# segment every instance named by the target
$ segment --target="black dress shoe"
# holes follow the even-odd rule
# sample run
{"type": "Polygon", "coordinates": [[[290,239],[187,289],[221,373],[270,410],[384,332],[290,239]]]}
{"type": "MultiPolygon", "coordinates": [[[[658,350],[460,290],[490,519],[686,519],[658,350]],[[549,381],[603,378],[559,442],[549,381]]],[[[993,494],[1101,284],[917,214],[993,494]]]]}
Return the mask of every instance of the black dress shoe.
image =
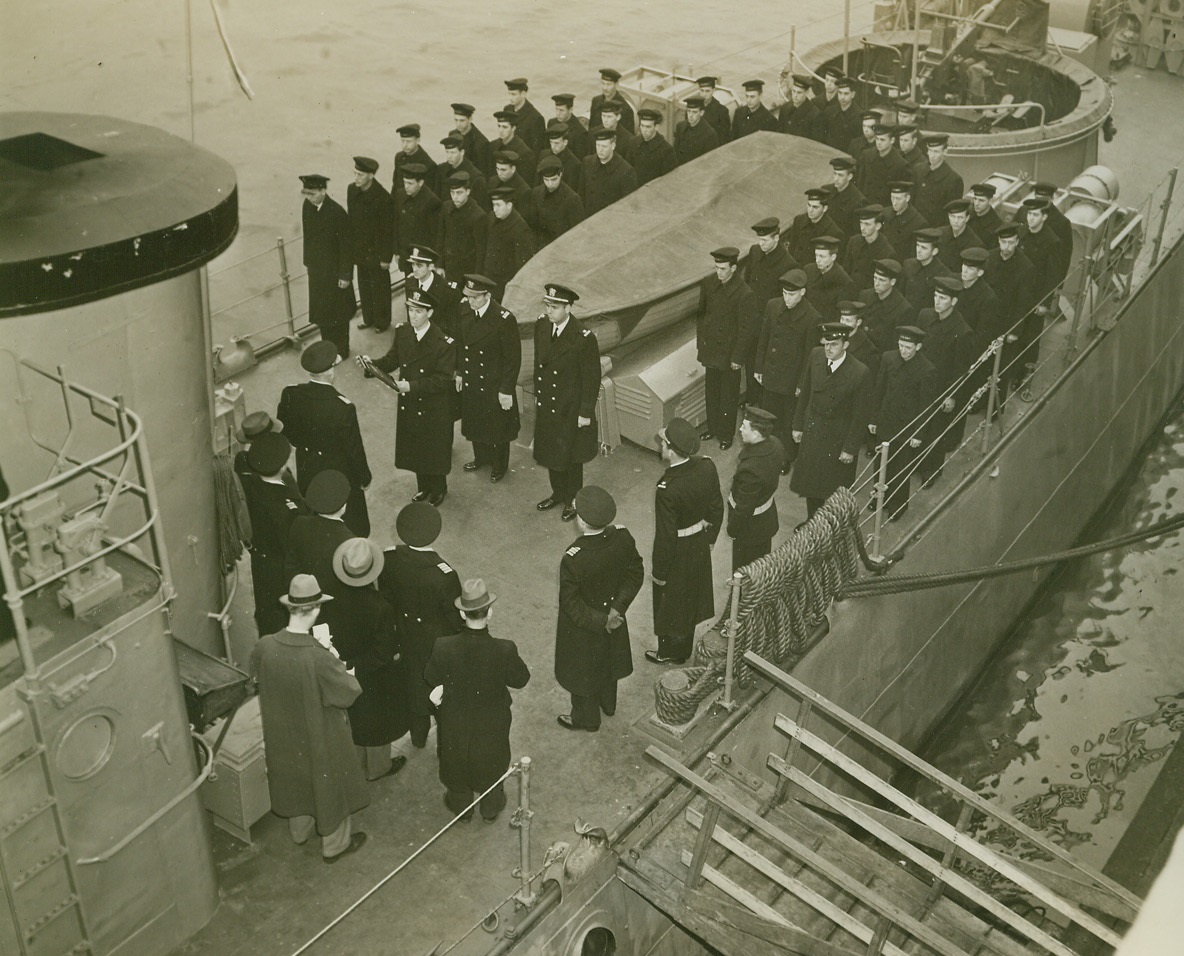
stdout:
{"type": "Polygon", "coordinates": [[[656,651],[646,651],[644,654],[645,659],[652,663],[661,665],[672,664],[680,665],[686,662],[686,658],[678,658],[668,655],[661,654],[656,651]]]}
{"type": "Polygon", "coordinates": [[[780,474],[784,476],[789,474],[793,467],[793,462],[782,464],[780,470],[780,474]]]}
{"type": "Polygon", "coordinates": [[[705,427],[700,430],[699,436],[701,440],[707,440],[713,437],[710,427],[705,427]]]}
{"type": "Polygon", "coordinates": [[[323,857],[323,862],[327,864],[333,864],[345,857],[355,852],[363,846],[368,838],[366,832],[357,832],[351,836],[349,844],[345,850],[331,857],[323,857]]]}
{"type": "Polygon", "coordinates": [[[721,439],[719,442],[719,448],[722,450],[728,450],[732,445],[734,441],[730,438],[725,439],[721,439]]]}
{"type": "Polygon", "coordinates": [[[536,504],[536,509],[540,511],[547,511],[563,503],[560,499],[553,496],[549,496],[536,504]]]}
{"type": "Polygon", "coordinates": [[[498,818],[498,814],[492,817],[487,817],[483,815],[482,817],[482,821],[487,824],[491,824],[495,823],[498,818]]]}
{"type": "Polygon", "coordinates": [[[428,503],[437,508],[443,501],[447,494],[447,491],[432,493],[427,499],[428,503]]]}
{"type": "Polygon", "coordinates": [[[370,782],[374,782],[396,774],[407,764],[407,758],[403,755],[397,755],[392,760],[391,768],[383,774],[375,778],[372,778],[370,782]]]}
{"type": "Polygon", "coordinates": [[[562,520],[566,522],[574,520],[577,515],[577,513],[574,507],[571,503],[565,503],[561,516],[562,520]]]}
{"type": "Polygon", "coordinates": [[[594,728],[578,726],[574,724],[570,715],[559,715],[556,719],[558,724],[565,729],[573,731],[585,731],[594,732],[599,728],[594,728]]]}
{"type": "Polygon", "coordinates": [[[466,472],[470,472],[478,470],[481,466],[477,461],[473,460],[466,463],[462,466],[462,470],[466,472]]]}
{"type": "Polygon", "coordinates": [[[505,477],[506,473],[504,470],[500,472],[495,472],[491,473],[490,478],[490,483],[498,483],[505,477]]]}
{"type": "Polygon", "coordinates": [[[428,500],[430,492],[425,491],[418,491],[412,498],[412,502],[420,502],[428,500]]]}

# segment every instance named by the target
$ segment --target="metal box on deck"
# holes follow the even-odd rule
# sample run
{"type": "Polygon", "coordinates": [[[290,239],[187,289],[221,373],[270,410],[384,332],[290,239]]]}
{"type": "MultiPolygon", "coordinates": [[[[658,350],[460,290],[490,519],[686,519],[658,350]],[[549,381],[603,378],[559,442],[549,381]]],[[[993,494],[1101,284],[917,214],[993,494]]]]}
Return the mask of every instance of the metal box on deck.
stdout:
{"type": "MultiPolygon", "coordinates": [[[[259,700],[255,696],[239,708],[216,756],[213,775],[202,786],[203,803],[212,815],[214,824],[247,843],[251,843],[250,827],[270,810],[270,797],[268,787],[259,700]]],[[[203,735],[212,747],[222,726],[219,721],[203,735]]]]}

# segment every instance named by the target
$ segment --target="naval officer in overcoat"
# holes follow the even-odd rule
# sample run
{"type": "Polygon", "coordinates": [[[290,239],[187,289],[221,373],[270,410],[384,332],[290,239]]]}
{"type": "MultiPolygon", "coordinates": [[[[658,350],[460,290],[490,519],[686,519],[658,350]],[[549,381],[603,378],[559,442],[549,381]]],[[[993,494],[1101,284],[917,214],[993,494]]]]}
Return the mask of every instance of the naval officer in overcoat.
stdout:
{"type": "Polygon", "coordinates": [[[451,469],[453,426],[448,394],[454,390],[455,358],[454,340],[430,322],[437,300],[430,294],[417,289],[407,296],[409,322],[396,326],[394,340],[388,353],[372,363],[385,372],[397,372],[395,383],[399,396],[396,426],[395,466],[416,473],[417,492],[412,498],[438,507],[447,493],[447,476],[451,469]]]}
{"type": "Polygon", "coordinates": [[[792,438],[800,447],[790,484],[790,489],[806,499],[808,515],[812,515],[839,486],[849,486],[855,477],[857,456],[866,434],[867,408],[871,386],[867,367],[846,353],[850,329],[840,323],[826,323],[822,327],[820,348],[814,349],[808,358],[794,418],[792,438]]]}
{"type": "Polygon", "coordinates": [[[309,382],[285,387],[282,392],[276,416],[283,424],[285,433],[296,449],[297,484],[301,493],[307,495],[310,484],[317,474],[327,470],[338,471],[348,479],[350,490],[344,522],[359,536],[369,535],[370,521],[364,492],[370,484],[372,477],[361,435],[355,406],[333,386],[334,367],[339,357],[333,342],[321,340],[306,347],[301,355],[301,365],[310,375],[309,382]]]}
{"type": "Polygon", "coordinates": [[[473,445],[473,459],[463,465],[463,471],[473,472],[487,465],[491,468],[490,481],[497,484],[508,472],[510,442],[518,436],[520,424],[516,387],[521,364],[521,344],[516,317],[492,297],[495,281],[483,275],[469,273],[465,276],[464,297],[460,310],[456,387],[460,392],[462,433],[473,445]]]}
{"type": "Polygon", "coordinates": [[[561,560],[555,652],[555,678],[571,695],[571,711],[556,718],[564,729],[594,731],[600,728],[601,714],[612,716],[616,711],[618,681],[633,672],[627,611],[644,582],[644,564],[629,530],[612,524],[617,508],[609,492],[596,486],[586,486],[577,493],[574,503],[581,535],[565,552],[561,560]]]}
{"type": "Polygon", "coordinates": [[[571,315],[572,305],[580,296],[574,291],[555,282],[545,286],[544,302],[545,314],[536,320],[534,331],[534,380],[537,402],[534,438],[534,459],[548,470],[552,492],[535,506],[543,512],[563,504],[562,519],[568,522],[576,517],[573,501],[576,493],[583,485],[583,465],[596,457],[599,444],[595,414],[601,379],[599,348],[595,335],[571,315]]]}
{"type": "Polygon", "coordinates": [[[645,651],[645,658],[655,664],[682,664],[690,657],[696,625],[714,615],[711,551],[723,524],[723,501],[717,469],[711,458],[698,456],[700,441],[696,429],[686,420],[675,417],[659,433],[662,457],[667,466],[655,489],[655,527],[652,558],[654,632],[659,642],[656,651],[645,651]]]}
{"type": "Polygon", "coordinates": [[[318,174],[301,175],[303,201],[302,205],[303,259],[308,275],[309,321],[320,329],[322,339],[333,342],[341,358],[349,355],[349,322],[356,310],[352,280],[354,266],[353,255],[354,251],[348,214],[341,205],[327,195],[328,177],[318,174]]]}
{"type": "Polygon", "coordinates": [[[727,533],[732,539],[732,567],[734,571],[771,552],[773,538],[780,528],[775,496],[785,455],[780,440],[772,435],[777,419],[764,409],[747,407],[741,423],[740,434],[743,444],[728,497],[727,533]]]}

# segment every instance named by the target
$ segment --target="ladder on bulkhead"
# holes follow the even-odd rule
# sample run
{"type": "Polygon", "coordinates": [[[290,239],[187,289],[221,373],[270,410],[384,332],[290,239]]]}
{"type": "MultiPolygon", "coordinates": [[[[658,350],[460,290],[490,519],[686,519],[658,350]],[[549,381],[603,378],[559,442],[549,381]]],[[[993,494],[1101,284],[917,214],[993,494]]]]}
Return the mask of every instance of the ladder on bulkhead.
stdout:
{"type": "MultiPolygon", "coordinates": [[[[45,746],[39,738],[31,711],[19,706],[0,717],[0,774],[6,798],[0,809],[0,884],[3,888],[20,956],[91,956],[93,952],[73,866],[67,848],[59,807],[53,791],[45,746]]],[[[4,927],[0,924],[0,944],[3,940],[4,927]]]]}
{"type": "Polygon", "coordinates": [[[1085,938],[1113,948],[1137,912],[1142,900],[1065,851],[750,651],[747,662],[798,702],[795,716],[778,715],[773,724],[788,740],[783,754],[769,754],[767,765],[778,775],[776,787],[716,761],[708,773],[698,774],[655,746],[646,752],[681,783],[681,802],[666,810],[669,823],[620,860],[618,877],[685,928],[728,956],[772,956],[776,953],[804,953],[819,956],[1023,956],[1039,953],[1076,956],[1076,941],[1085,938]],[[920,775],[954,801],[956,823],[942,819],[888,782],[889,772],[901,769],[920,775]],[[975,837],[974,826],[983,820],[995,839],[1004,831],[1035,850],[1045,862],[1025,861],[975,837]],[[844,781],[842,793],[819,781],[819,768],[844,781]],[[842,749],[827,741],[839,737],[842,749]]]}

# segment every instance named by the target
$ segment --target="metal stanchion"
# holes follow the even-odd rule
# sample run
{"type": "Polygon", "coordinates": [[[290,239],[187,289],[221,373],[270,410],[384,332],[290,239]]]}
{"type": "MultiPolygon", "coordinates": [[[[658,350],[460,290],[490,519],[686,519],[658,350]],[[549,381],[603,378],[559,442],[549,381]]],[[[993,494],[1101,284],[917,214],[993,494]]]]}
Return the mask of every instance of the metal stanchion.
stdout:
{"type": "Polygon", "coordinates": [[[870,557],[876,560],[881,560],[883,556],[880,551],[882,530],[884,519],[884,511],[887,488],[887,472],[890,453],[890,443],[887,439],[880,443],[880,457],[878,481],[876,485],[876,505],[870,557]]]}
{"type": "Polygon", "coordinates": [[[719,704],[729,712],[737,706],[732,694],[734,679],[735,642],[738,634],[738,613],[739,601],[743,576],[740,572],[735,572],[729,582],[730,592],[730,611],[726,631],[727,645],[723,697],[719,704]]]}
{"type": "Polygon", "coordinates": [[[514,897],[518,904],[524,907],[531,907],[537,899],[532,886],[533,880],[530,859],[530,823],[533,813],[529,807],[529,780],[531,764],[531,757],[525,756],[520,759],[518,772],[519,782],[519,804],[510,821],[510,826],[519,829],[519,842],[520,862],[513,875],[520,880],[521,885],[519,891],[514,897]]]}
{"type": "Polygon", "coordinates": [[[1166,227],[1169,209],[1172,201],[1179,168],[1172,168],[1169,174],[1167,192],[1161,206],[1161,213],[1160,220],[1153,246],[1152,259],[1152,266],[1158,263],[1161,248],[1166,227]]]}
{"type": "Polygon", "coordinates": [[[277,251],[279,256],[281,281],[283,286],[288,334],[286,338],[293,345],[299,347],[300,342],[296,333],[294,311],[292,301],[290,282],[285,243],[282,237],[277,237],[277,251]]]}
{"type": "Polygon", "coordinates": [[[990,448],[990,432],[998,402],[998,387],[1002,350],[1002,338],[995,340],[992,347],[994,352],[992,372],[989,382],[988,399],[984,429],[982,453],[985,457],[990,448]]]}

